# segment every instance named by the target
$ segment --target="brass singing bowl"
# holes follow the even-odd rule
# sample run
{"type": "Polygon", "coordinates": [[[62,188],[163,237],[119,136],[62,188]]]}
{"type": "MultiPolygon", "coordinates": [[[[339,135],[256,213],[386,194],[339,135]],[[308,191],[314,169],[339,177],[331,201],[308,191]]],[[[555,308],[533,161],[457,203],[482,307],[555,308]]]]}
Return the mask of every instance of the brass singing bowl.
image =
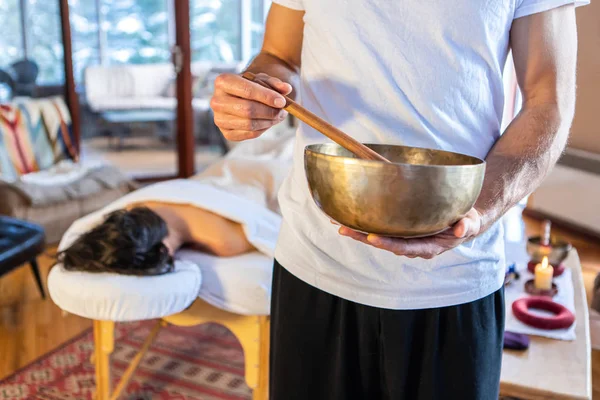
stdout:
{"type": "Polygon", "coordinates": [[[472,208],[480,193],[484,179],[485,161],[471,156],[445,151],[394,145],[364,144],[388,159],[391,163],[359,159],[342,147],[334,143],[307,145],[304,152],[304,162],[309,189],[316,204],[328,217],[347,227],[361,232],[393,237],[423,237],[442,232],[461,218],[472,208]]]}
{"type": "Polygon", "coordinates": [[[545,255],[548,257],[548,262],[555,267],[561,264],[567,257],[573,245],[565,241],[553,238],[550,242],[550,246],[541,246],[541,238],[538,236],[528,238],[527,247],[526,245],[527,252],[531,258],[531,262],[540,263],[545,255]]]}

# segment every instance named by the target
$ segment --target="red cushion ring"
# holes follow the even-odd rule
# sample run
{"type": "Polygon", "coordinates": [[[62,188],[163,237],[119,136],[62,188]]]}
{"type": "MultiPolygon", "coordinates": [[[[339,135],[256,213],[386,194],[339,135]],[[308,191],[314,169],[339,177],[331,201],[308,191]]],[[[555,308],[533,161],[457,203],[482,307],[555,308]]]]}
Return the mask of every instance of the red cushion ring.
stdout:
{"type": "Polygon", "coordinates": [[[567,308],[553,301],[549,298],[544,296],[533,296],[516,300],[512,305],[512,310],[516,318],[520,321],[528,325],[536,328],[548,330],[569,328],[574,322],[576,317],[567,308]],[[529,312],[530,308],[543,310],[551,312],[557,315],[550,317],[545,317],[533,314],[529,312]]]}

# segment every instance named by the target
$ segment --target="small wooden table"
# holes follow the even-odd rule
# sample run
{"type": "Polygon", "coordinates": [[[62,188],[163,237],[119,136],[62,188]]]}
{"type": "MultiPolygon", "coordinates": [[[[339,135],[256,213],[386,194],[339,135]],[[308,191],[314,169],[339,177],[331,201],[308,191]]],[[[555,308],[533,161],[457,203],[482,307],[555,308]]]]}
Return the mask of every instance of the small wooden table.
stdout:
{"type": "MultiPolygon", "coordinates": [[[[589,326],[589,315],[579,258],[576,251],[572,250],[565,262],[565,266],[571,269],[574,287],[576,319],[576,339],[572,341],[563,341],[531,336],[531,341],[529,349],[523,352],[510,350],[504,350],[500,389],[501,395],[523,399],[591,399],[592,394],[591,377],[591,346],[589,326]]],[[[512,312],[508,306],[506,312],[512,312]]]]}

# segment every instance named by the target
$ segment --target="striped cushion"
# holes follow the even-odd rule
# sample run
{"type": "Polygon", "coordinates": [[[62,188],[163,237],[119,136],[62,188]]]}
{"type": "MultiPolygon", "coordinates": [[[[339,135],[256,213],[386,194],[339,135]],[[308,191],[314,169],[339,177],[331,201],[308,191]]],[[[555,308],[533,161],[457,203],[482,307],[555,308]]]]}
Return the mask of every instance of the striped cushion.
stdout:
{"type": "MultiPolygon", "coordinates": [[[[6,171],[2,171],[3,178],[8,181],[15,176],[19,176],[30,172],[34,172],[39,170],[32,143],[32,138],[30,132],[30,122],[27,120],[29,116],[25,113],[16,105],[0,105],[0,130],[2,137],[2,144],[8,157],[8,161],[12,164],[12,170],[10,165],[6,171]]],[[[7,161],[3,161],[3,166],[7,161]]]]}
{"type": "Polygon", "coordinates": [[[11,182],[17,179],[18,177],[11,159],[9,155],[8,150],[4,143],[3,135],[0,134],[0,180],[5,180],[11,182]]]}
{"type": "Polygon", "coordinates": [[[57,97],[42,99],[20,99],[10,104],[0,105],[0,176],[3,180],[12,181],[18,179],[21,175],[46,169],[60,161],[66,159],[77,161],[78,157],[74,144],[71,119],[68,110],[63,100],[57,97]]]}
{"type": "Polygon", "coordinates": [[[52,147],[55,159],[54,163],[65,159],[69,159],[73,161],[78,161],[79,156],[76,149],[72,124],[69,111],[63,99],[59,97],[55,97],[39,101],[39,106],[48,137],[52,147]]]}

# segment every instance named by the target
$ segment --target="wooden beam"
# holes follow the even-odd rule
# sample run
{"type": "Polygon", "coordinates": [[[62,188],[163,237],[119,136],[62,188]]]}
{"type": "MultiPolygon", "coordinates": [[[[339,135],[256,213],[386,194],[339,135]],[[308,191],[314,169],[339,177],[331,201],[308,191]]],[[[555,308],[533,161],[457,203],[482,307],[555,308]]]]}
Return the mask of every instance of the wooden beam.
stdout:
{"type": "Polygon", "coordinates": [[[195,145],[193,121],[192,94],[191,57],[190,32],[190,4],[189,0],[174,0],[176,40],[176,47],[178,50],[180,61],[175,64],[179,66],[177,78],[177,138],[178,160],[178,174],[180,178],[187,178],[194,174],[195,169],[194,160],[195,145]]]}
{"type": "Polygon", "coordinates": [[[76,91],[73,68],[72,55],[72,45],[70,25],[69,9],[68,0],[59,0],[60,9],[61,29],[63,42],[64,56],[65,86],[65,97],[66,103],[70,111],[75,144],[78,154],[80,154],[81,146],[80,123],[80,113],[78,97],[76,91]]]}

